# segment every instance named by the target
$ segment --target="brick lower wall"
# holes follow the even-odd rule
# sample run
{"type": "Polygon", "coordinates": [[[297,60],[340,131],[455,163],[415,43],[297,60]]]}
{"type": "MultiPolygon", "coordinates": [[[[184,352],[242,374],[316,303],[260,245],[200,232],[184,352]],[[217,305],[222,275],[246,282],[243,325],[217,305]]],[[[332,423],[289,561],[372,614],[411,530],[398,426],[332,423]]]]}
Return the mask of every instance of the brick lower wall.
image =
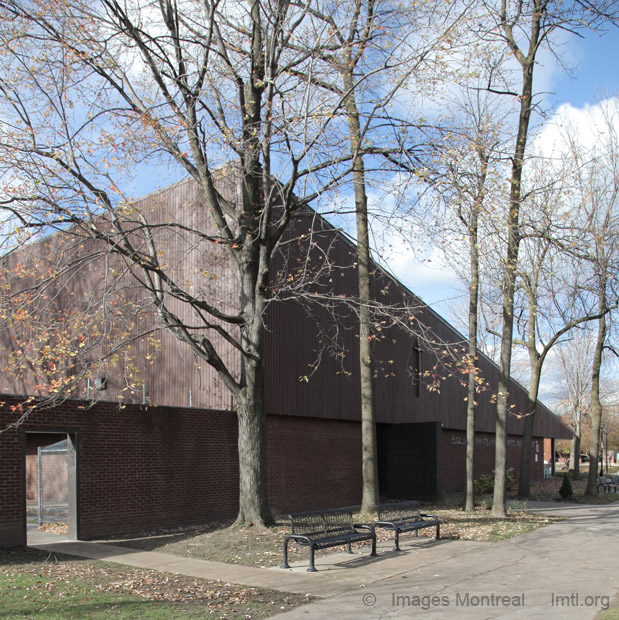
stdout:
{"type": "MultiPolygon", "coordinates": [[[[162,526],[173,526],[234,517],[238,510],[238,462],[236,417],[233,413],[188,409],[126,407],[120,410],[115,404],[100,403],[85,409],[80,403],[68,401],[52,409],[36,411],[17,429],[10,429],[0,435],[0,545],[25,543],[24,510],[26,443],[28,432],[64,432],[76,436],[78,468],[79,537],[83,539],[162,526]]],[[[269,416],[267,425],[269,498],[275,512],[297,511],[359,503],[361,484],[360,424],[345,421],[269,416]]],[[[0,428],[4,428],[17,417],[9,409],[11,398],[0,410],[0,428]]]]}
{"type": "MultiPolygon", "coordinates": [[[[24,544],[26,535],[24,507],[25,503],[25,476],[24,472],[25,462],[23,451],[21,434],[15,428],[0,434],[0,546],[6,546],[24,544]]],[[[8,420],[0,413],[0,429],[4,428],[8,420]]]]}
{"type": "MultiPolygon", "coordinates": [[[[444,429],[443,434],[443,491],[447,493],[462,491],[465,487],[466,443],[466,432],[444,429]]],[[[494,469],[495,457],[495,436],[487,433],[477,433],[476,438],[474,464],[474,478],[484,474],[491,474],[494,469]]],[[[532,455],[531,480],[543,480],[543,463],[544,459],[542,438],[533,438],[532,455]]],[[[507,467],[512,468],[517,474],[520,469],[520,462],[522,446],[522,436],[508,436],[507,467]]]]}
{"type": "Polygon", "coordinates": [[[544,438],[544,460],[549,463],[553,460],[553,440],[549,438],[544,438]]]}
{"type": "Polygon", "coordinates": [[[361,428],[359,423],[354,422],[285,416],[268,416],[268,441],[269,451],[268,469],[270,502],[275,514],[360,504],[361,500],[361,428]]]}
{"type": "MultiPolygon", "coordinates": [[[[238,509],[238,464],[236,416],[230,412],[187,409],[125,407],[102,403],[86,409],[80,402],[68,401],[52,409],[36,411],[19,427],[0,432],[0,545],[25,544],[25,500],[27,447],[48,439],[38,433],[70,434],[75,439],[78,467],[78,535],[83,539],[165,526],[177,526],[235,517],[238,509]]],[[[361,500],[361,428],[359,422],[273,415],[267,421],[269,501],[275,514],[358,504],[361,500]]],[[[443,429],[441,443],[443,492],[460,491],[464,488],[465,433],[443,429]]],[[[477,434],[476,476],[494,469],[494,437],[489,434],[477,434]]],[[[543,479],[543,448],[541,439],[535,439],[532,478],[543,479]]],[[[521,438],[509,437],[508,465],[518,470],[521,438]]],[[[0,430],[16,420],[16,414],[10,411],[11,399],[5,398],[5,405],[0,408],[0,430]]]]}

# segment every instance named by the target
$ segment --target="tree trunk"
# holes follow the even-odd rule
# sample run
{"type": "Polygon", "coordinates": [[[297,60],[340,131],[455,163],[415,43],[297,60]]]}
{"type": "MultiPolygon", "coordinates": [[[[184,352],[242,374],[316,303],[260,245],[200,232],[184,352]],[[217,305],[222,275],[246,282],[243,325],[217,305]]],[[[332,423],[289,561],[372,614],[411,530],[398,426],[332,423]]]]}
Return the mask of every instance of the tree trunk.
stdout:
{"type": "MultiPolygon", "coordinates": [[[[589,471],[585,493],[587,497],[597,497],[597,479],[598,475],[597,470],[600,452],[600,434],[602,414],[602,405],[600,399],[600,373],[602,362],[603,351],[607,332],[606,317],[605,315],[599,320],[598,327],[598,333],[594,355],[592,369],[591,404],[591,434],[589,454],[590,458],[589,465],[589,471]]],[[[603,302],[600,300],[600,306],[603,310],[603,302]]]]}
{"type": "Polygon", "coordinates": [[[504,271],[502,313],[502,330],[499,371],[497,391],[495,465],[495,474],[492,515],[499,517],[506,517],[506,481],[507,459],[507,418],[513,335],[515,282],[520,238],[519,224],[520,202],[520,185],[528,125],[528,114],[523,120],[524,106],[521,110],[521,117],[516,148],[516,156],[513,161],[509,215],[508,220],[508,245],[504,271]]]}
{"type": "Polygon", "coordinates": [[[514,292],[513,275],[509,276],[507,272],[510,268],[510,264],[515,265],[517,254],[517,246],[512,252],[515,256],[507,260],[503,302],[503,333],[501,341],[501,353],[497,393],[495,461],[495,475],[492,512],[493,516],[506,517],[507,426],[507,400],[509,392],[509,379],[510,375],[513,316],[514,292]]]}
{"type": "Polygon", "coordinates": [[[345,88],[348,94],[346,100],[351,152],[353,156],[353,177],[355,201],[357,236],[357,255],[359,310],[359,358],[361,405],[362,461],[362,495],[361,512],[366,513],[372,512],[379,499],[374,384],[371,313],[369,302],[371,301],[371,266],[369,242],[369,233],[365,171],[363,159],[358,153],[361,140],[361,130],[359,114],[354,96],[354,86],[352,73],[346,72],[344,79],[345,88]]]}
{"type": "MultiPolygon", "coordinates": [[[[249,286],[255,286],[256,278],[260,281],[265,277],[252,274],[253,269],[247,268],[241,282],[241,301],[244,313],[248,318],[241,330],[241,339],[244,354],[241,363],[241,388],[236,396],[238,425],[239,476],[239,509],[237,524],[268,525],[274,523],[268,501],[267,471],[266,422],[266,410],[264,394],[264,329],[263,325],[264,299],[260,294],[249,298],[242,293],[249,286]]],[[[251,266],[257,268],[260,263],[252,263],[251,266]]]]}
{"type": "MultiPolygon", "coordinates": [[[[482,202],[488,159],[482,156],[482,170],[480,182],[480,191],[472,215],[472,219],[469,231],[470,261],[471,279],[469,297],[469,320],[468,353],[471,365],[477,365],[477,344],[479,289],[479,259],[478,236],[478,214],[482,202]]],[[[475,367],[471,367],[468,377],[466,426],[466,464],[465,468],[466,480],[466,489],[464,510],[468,512],[474,511],[474,463],[475,441],[475,423],[477,384],[477,376],[475,367]]]]}
{"type": "Polygon", "coordinates": [[[246,376],[246,384],[242,396],[237,403],[239,467],[239,511],[236,524],[269,525],[274,522],[269,508],[266,469],[267,454],[266,449],[266,417],[263,393],[264,380],[262,370],[259,363],[256,368],[249,372],[246,376]]]}
{"type": "MultiPolygon", "coordinates": [[[[532,105],[533,76],[539,33],[541,13],[533,14],[528,57],[515,54],[522,66],[522,88],[521,92],[519,120],[510,181],[510,199],[507,226],[507,250],[504,270],[502,312],[502,329],[499,374],[497,392],[495,467],[495,477],[492,516],[506,517],[507,422],[508,401],[513,335],[515,282],[520,238],[521,183],[532,105]]],[[[509,38],[513,36],[510,28],[505,30],[509,38]]],[[[516,43],[512,38],[512,42],[515,47],[516,43]]]]}
{"type": "MultiPolygon", "coordinates": [[[[264,317],[266,309],[266,297],[269,281],[270,255],[267,249],[270,240],[264,238],[260,224],[264,206],[263,199],[264,191],[262,173],[257,154],[259,147],[249,128],[245,130],[248,136],[243,159],[242,212],[239,217],[239,237],[243,239],[242,247],[237,254],[238,271],[239,305],[243,319],[240,329],[241,355],[241,373],[238,392],[234,394],[237,405],[238,426],[239,478],[239,510],[237,524],[268,525],[274,523],[268,501],[267,468],[265,383],[264,370],[264,317]]],[[[247,116],[244,120],[251,125],[259,116],[260,93],[251,87],[253,82],[245,86],[250,102],[247,106],[247,116]]]]}
{"type": "MultiPolygon", "coordinates": [[[[474,464],[475,442],[475,417],[476,407],[475,403],[477,383],[474,371],[470,371],[468,376],[466,431],[466,490],[464,510],[467,512],[473,512],[475,503],[474,488],[474,464]]],[[[476,342],[474,345],[474,353],[471,353],[471,339],[469,335],[469,354],[472,359],[477,359],[472,355],[476,355],[476,342]]],[[[469,326],[472,324],[471,317],[469,317],[469,326]]],[[[477,322],[477,317],[475,317],[475,325],[477,322]]]]}
{"type": "Polygon", "coordinates": [[[572,478],[576,480],[580,479],[580,460],[581,442],[580,429],[574,431],[574,432],[571,444],[571,448],[569,466],[569,470],[572,474],[572,478]]]}
{"type": "MultiPolygon", "coordinates": [[[[379,499],[375,406],[374,391],[373,358],[371,339],[371,311],[367,302],[370,298],[370,283],[371,273],[369,267],[369,252],[359,248],[359,259],[358,264],[360,305],[359,356],[361,398],[362,450],[362,470],[363,476],[362,505],[361,510],[365,513],[372,512],[379,499]]],[[[358,214],[357,228],[360,233],[359,219],[365,219],[358,214]]],[[[366,222],[366,241],[367,239],[367,220],[366,222]]]]}

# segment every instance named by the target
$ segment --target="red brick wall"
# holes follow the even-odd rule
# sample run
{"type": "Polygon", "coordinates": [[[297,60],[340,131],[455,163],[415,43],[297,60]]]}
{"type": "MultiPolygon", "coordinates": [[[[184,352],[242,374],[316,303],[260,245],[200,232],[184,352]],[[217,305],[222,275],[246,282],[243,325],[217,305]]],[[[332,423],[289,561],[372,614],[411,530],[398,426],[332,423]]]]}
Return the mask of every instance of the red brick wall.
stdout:
{"type": "MultiPolygon", "coordinates": [[[[463,491],[465,485],[465,469],[466,435],[465,431],[454,431],[446,429],[443,432],[443,491],[447,493],[463,491]]],[[[476,433],[474,472],[474,478],[484,474],[491,474],[495,467],[495,436],[487,433],[476,433]]],[[[543,438],[533,438],[531,480],[543,480],[543,438]]],[[[522,437],[516,436],[508,436],[507,468],[513,468],[517,474],[520,469],[520,460],[522,445],[522,437]]]]}
{"type": "Polygon", "coordinates": [[[131,406],[121,410],[112,405],[99,405],[92,410],[82,413],[83,422],[79,438],[79,534],[85,539],[106,534],[152,527],[197,522],[234,515],[237,507],[238,477],[235,417],[229,413],[155,408],[144,410],[131,406]]]}
{"type": "Polygon", "coordinates": [[[285,416],[269,416],[268,425],[269,465],[268,473],[270,502],[274,512],[283,513],[360,504],[361,500],[361,425],[356,422],[285,416]]]}
{"type": "MultiPolygon", "coordinates": [[[[0,434],[0,546],[23,544],[26,537],[24,507],[25,502],[24,477],[24,459],[22,453],[21,434],[16,430],[12,429],[0,434]]],[[[0,429],[4,429],[8,417],[0,415],[0,429]]]]}
{"type": "MultiPolygon", "coordinates": [[[[235,517],[238,507],[238,464],[236,419],[234,413],[189,409],[127,407],[121,410],[114,404],[101,403],[89,409],[81,408],[79,403],[68,401],[52,410],[35,411],[20,427],[0,434],[0,545],[25,542],[25,451],[27,432],[71,433],[77,439],[79,524],[79,536],[83,539],[162,526],[173,526],[235,517]]],[[[361,502],[361,431],[359,422],[287,416],[269,416],[267,425],[269,500],[275,514],[356,504],[361,502]]],[[[443,491],[460,491],[464,488],[465,437],[463,432],[443,430],[443,491]]],[[[494,437],[490,434],[477,434],[476,476],[494,469],[494,437]]],[[[507,465],[518,469],[521,439],[511,436],[507,465]]],[[[533,479],[543,478],[543,454],[541,440],[536,439],[533,454],[539,455],[533,469],[533,479]]],[[[0,430],[17,418],[9,409],[10,398],[8,404],[0,408],[0,430]]]]}
{"type": "Polygon", "coordinates": [[[554,458],[553,451],[552,446],[553,448],[553,440],[550,438],[544,438],[544,459],[547,463],[551,463],[554,458]]]}
{"type": "MultiPolygon", "coordinates": [[[[22,450],[23,433],[30,431],[68,432],[76,435],[79,467],[79,536],[84,539],[160,526],[171,526],[234,517],[238,509],[238,460],[236,419],[233,413],[186,409],[152,408],[145,410],[131,405],[121,410],[116,405],[101,403],[89,409],[80,409],[78,403],[66,402],[53,409],[33,412],[21,427],[0,434],[0,544],[15,544],[24,540],[24,499],[25,459],[22,450]]],[[[354,422],[269,416],[268,427],[270,502],[276,512],[296,511],[360,503],[360,426],[354,422]]],[[[0,408],[0,429],[15,419],[8,406],[0,408]]]]}

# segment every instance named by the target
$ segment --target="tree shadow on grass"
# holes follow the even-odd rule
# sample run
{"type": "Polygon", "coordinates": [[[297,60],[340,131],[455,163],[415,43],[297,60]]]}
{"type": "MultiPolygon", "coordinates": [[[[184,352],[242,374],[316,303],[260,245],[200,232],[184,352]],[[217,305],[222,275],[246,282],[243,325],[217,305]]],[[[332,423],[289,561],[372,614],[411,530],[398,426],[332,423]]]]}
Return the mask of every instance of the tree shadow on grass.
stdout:
{"type": "Polygon", "coordinates": [[[228,520],[181,527],[163,528],[96,538],[94,542],[106,543],[146,551],[153,551],[169,546],[233,527],[234,521],[228,520]]]}

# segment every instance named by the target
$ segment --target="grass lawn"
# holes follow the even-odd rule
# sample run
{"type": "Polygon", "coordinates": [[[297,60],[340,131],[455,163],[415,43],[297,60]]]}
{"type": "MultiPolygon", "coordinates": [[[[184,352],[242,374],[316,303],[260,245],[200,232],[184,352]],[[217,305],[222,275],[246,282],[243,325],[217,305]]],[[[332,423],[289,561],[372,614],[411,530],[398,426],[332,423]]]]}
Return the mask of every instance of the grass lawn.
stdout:
{"type": "Polygon", "coordinates": [[[219,619],[264,618],[305,603],[309,600],[300,595],[234,585],[127,567],[116,564],[65,556],[55,556],[33,549],[0,549],[0,618],[34,618],[45,620],[79,618],[159,619],[163,620],[208,618],[219,619]]]}
{"type": "Polygon", "coordinates": [[[601,611],[596,615],[596,620],[619,620],[619,598],[616,599],[610,603],[609,609],[601,611]]]}

